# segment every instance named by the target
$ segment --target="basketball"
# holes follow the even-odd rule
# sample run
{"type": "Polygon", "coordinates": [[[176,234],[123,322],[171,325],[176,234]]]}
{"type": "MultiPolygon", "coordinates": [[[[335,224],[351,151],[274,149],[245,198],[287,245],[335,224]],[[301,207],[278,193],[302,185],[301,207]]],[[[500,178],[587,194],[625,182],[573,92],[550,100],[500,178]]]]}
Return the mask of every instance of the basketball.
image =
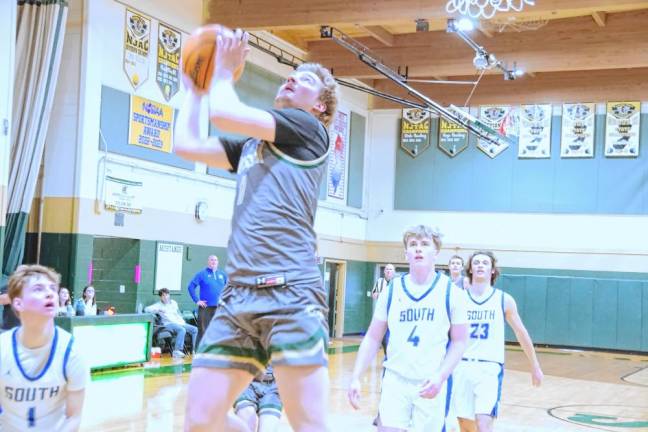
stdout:
{"type": "MultiPolygon", "coordinates": [[[[196,30],[188,37],[183,46],[181,55],[182,59],[182,72],[190,79],[198,93],[207,93],[209,89],[213,73],[217,42],[216,38],[220,34],[232,35],[232,30],[217,24],[212,24],[201,27],[196,30]]],[[[243,63],[234,71],[234,82],[238,81],[243,72],[245,64],[243,63]]]]}

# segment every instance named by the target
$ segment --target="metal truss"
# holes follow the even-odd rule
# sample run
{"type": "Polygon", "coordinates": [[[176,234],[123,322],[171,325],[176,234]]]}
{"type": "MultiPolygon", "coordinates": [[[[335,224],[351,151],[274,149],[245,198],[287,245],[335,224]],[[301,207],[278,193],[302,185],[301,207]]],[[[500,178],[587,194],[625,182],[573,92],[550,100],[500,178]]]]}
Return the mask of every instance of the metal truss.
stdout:
{"type": "MultiPolygon", "coordinates": [[[[329,38],[356,55],[358,59],[395,83],[406,90],[408,95],[414,97],[419,100],[414,101],[378,91],[368,86],[358,84],[336,78],[338,84],[398,103],[404,106],[430,111],[447,120],[464,127],[475,134],[479,138],[498,146],[507,146],[513,144],[512,140],[498,132],[470,114],[452,105],[448,108],[444,107],[407,84],[407,77],[391,69],[375,57],[367,47],[338,30],[329,26],[322,26],[320,35],[324,38],[329,38]]],[[[250,34],[249,41],[250,45],[276,58],[278,62],[295,68],[306,61],[254,35],[250,34]]]]}

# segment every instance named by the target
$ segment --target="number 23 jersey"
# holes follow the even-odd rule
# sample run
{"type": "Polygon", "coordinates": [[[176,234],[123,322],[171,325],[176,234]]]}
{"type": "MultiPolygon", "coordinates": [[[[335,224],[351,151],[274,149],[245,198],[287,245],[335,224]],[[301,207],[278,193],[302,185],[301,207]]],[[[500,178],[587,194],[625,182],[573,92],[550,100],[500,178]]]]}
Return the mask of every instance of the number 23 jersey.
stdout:
{"type": "Polygon", "coordinates": [[[465,292],[456,287],[446,275],[437,272],[431,286],[419,286],[412,283],[409,274],[393,279],[390,286],[381,293],[374,316],[377,320],[387,321],[389,336],[387,351],[387,358],[384,364],[385,368],[411,380],[425,380],[437,371],[445,356],[449,342],[450,325],[466,324],[466,297],[465,292]]]}

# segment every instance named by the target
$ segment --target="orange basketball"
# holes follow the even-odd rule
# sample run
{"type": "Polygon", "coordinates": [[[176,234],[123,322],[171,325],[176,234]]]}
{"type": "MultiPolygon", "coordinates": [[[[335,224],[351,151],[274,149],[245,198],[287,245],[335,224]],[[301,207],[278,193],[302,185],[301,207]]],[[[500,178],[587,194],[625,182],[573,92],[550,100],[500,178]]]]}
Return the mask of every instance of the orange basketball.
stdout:
{"type": "MultiPolygon", "coordinates": [[[[181,55],[182,61],[182,71],[190,79],[198,93],[208,93],[213,73],[215,56],[217,45],[216,39],[218,34],[232,34],[231,30],[218,24],[210,24],[197,29],[188,37],[183,46],[181,55]]],[[[238,81],[243,72],[245,64],[243,63],[234,71],[234,81],[238,81]]]]}

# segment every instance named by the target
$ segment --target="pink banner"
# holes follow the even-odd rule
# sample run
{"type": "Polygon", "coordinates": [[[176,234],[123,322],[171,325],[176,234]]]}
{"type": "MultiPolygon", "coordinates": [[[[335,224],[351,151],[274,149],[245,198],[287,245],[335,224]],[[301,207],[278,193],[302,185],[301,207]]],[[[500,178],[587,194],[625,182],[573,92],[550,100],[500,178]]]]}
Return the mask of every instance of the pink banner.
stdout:
{"type": "Polygon", "coordinates": [[[134,271],[134,281],[137,285],[138,284],[141,282],[141,267],[139,264],[135,266],[134,271]]]}
{"type": "Polygon", "coordinates": [[[91,261],[88,266],[87,280],[87,284],[92,284],[93,280],[93,264],[91,261]]]}

